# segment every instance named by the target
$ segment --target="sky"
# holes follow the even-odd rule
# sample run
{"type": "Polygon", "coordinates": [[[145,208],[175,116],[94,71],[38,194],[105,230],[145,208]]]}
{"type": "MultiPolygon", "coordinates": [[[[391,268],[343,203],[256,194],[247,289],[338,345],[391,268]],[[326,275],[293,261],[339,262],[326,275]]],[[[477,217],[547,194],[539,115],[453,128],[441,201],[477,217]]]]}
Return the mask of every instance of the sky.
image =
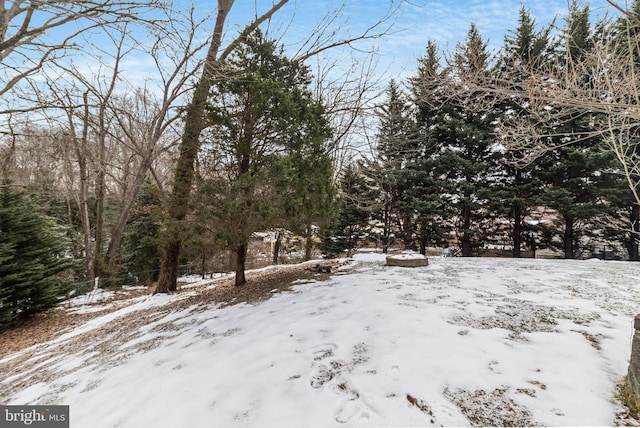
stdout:
{"type": "MultiPolygon", "coordinates": [[[[396,78],[413,75],[417,67],[417,59],[423,55],[428,41],[433,41],[445,52],[452,52],[458,43],[463,42],[472,22],[477,26],[493,53],[499,50],[508,31],[516,28],[521,5],[529,10],[539,26],[547,25],[557,16],[563,17],[568,12],[568,0],[351,0],[340,2],[332,0],[291,0],[266,24],[268,34],[279,39],[290,56],[294,55],[304,40],[315,37],[324,38],[328,35],[335,34],[330,40],[324,40],[325,44],[357,36],[387,15],[387,20],[371,33],[386,32],[385,36],[353,43],[349,49],[330,49],[316,59],[321,63],[334,61],[346,68],[355,60],[366,61],[366,52],[376,50],[377,73],[396,78]],[[333,11],[339,12],[331,19],[333,11]],[[324,26],[324,31],[317,30],[324,26]]],[[[271,7],[273,0],[236,0],[228,17],[225,40],[228,44],[256,15],[261,15],[271,7]]],[[[196,16],[200,18],[208,16],[209,20],[201,29],[199,36],[203,41],[211,34],[217,1],[208,0],[176,0],[174,8],[186,11],[194,4],[196,16]]],[[[137,86],[158,76],[152,60],[141,55],[129,55],[127,61],[134,65],[127,71],[127,75],[137,86]]],[[[615,14],[615,10],[604,0],[591,0],[590,4],[593,15],[592,23],[608,14],[615,14]]],[[[64,37],[66,29],[54,29],[54,36],[64,37]]],[[[91,68],[95,60],[87,58],[85,66],[91,68]]],[[[82,58],[75,58],[77,65],[83,67],[82,58]]],[[[13,60],[20,62],[21,57],[17,56],[13,60]]],[[[103,46],[113,45],[108,40],[103,46]]],[[[625,0],[618,1],[624,5],[625,0]]]]}
{"type": "Polygon", "coordinates": [[[96,315],[93,319],[71,327],[55,339],[0,358],[0,404],[25,405],[70,405],[71,427],[243,427],[278,428],[289,427],[532,426],[613,426],[622,406],[614,399],[617,385],[627,374],[639,290],[637,265],[628,262],[564,260],[430,257],[427,268],[386,267],[384,253],[361,253],[330,277],[299,281],[286,291],[272,290],[273,296],[259,303],[223,306],[199,297],[221,283],[214,280],[194,282],[173,295],[145,295],[127,300],[100,299],[92,295],[78,297],[55,310],[96,315]]]}
{"type": "MultiPolygon", "coordinates": [[[[393,17],[394,23],[389,35],[381,39],[363,42],[353,46],[362,49],[376,48],[379,52],[379,64],[382,69],[389,69],[389,75],[413,73],[417,66],[417,59],[423,55],[428,40],[435,42],[443,51],[452,52],[458,43],[463,42],[472,22],[477,26],[482,36],[488,41],[490,50],[498,52],[508,31],[516,28],[521,5],[529,9],[539,28],[552,22],[555,17],[561,17],[555,23],[561,26],[568,10],[568,0],[408,0],[403,2],[376,0],[351,0],[346,2],[337,32],[341,35],[353,34],[372,25],[392,8],[398,8],[393,17]]],[[[309,34],[310,30],[327,11],[333,10],[341,2],[292,0],[279,14],[272,26],[289,25],[283,42],[290,47],[309,34]]],[[[248,17],[255,16],[256,7],[262,13],[272,2],[261,0],[236,2],[232,11],[227,28],[240,28],[248,17]]],[[[592,23],[606,16],[616,15],[615,9],[605,0],[591,0],[592,23]]],[[[624,0],[618,3],[624,5],[624,0]]]]}
{"type": "MultiPolygon", "coordinates": [[[[384,37],[359,41],[341,49],[330,49],[308,61],[315,76],[330,63],[340,78],[351,67],[363,67],[372,57],[375,66],[372,74],[379,94],[391,77],[400,82],[415,74],[419,58],[423,56],[428,40],[434,41],[444,52],[451,53],[458,43],[463,42],[472,22],[476,25],[484,38],[488,41],[490,50],[495,52],[499,50],[508,31],[516,28],[520,6],[528,8],[539,26],[547,25],[557,16],[566,16],[569,0],[350,0],[339,2],[332,0],[291,0],[279,11],[265,27],[268,34],[279,39],[289,56],[294,56],[306,39],[319,37],[325,45],[347,38],[355,37],[386,16],[387,20],[371,33],[386,32],[384,37]],[[377,52],[375,57],[366,55],[372,51],[377,52]],[[328,18],[338,9],[335,19],[328,18]],[[324,26],[324,31],[317,30],[324,26]]],[[[127,55],[123,65],[123,74],[130,84],[123,90],[143,86],[153,91],[160,91],[158,72],[152,59],[141,53],[127,55]]],[[[273,4],[272,0],[236,0],[226,23],[225,42],[229,43],[255,16],[264,13],[273,4]]],[[[204,40],[211,35],[217,2],[210,0],[176,0],[176,7],[186,11],[193,1],[197,17],[209,16],[209,21],[200,29],[199,38],[204,40]]],[[[106,67],[96,67],[97,60],[81,52],[73,57],[75,67],[90,74],[109,73],[110,59],[104,59],[106,67]]],[[[616,11],[604,0],[590,0],[594,21],[616,11]]],[[[19,97],[0,100],[0,111],[6,103],[15,107],[20,105],[19,97]]],[[[22,56],[16,55],[11,59],[18,70],[25,65],[22,56]]],[[[52,36],[54,40],[63,38],[68,28],[56,29],[52,36]]],[[[9,67],[0,78],[9,80],[13,69],[9,67]]],[[[104,45],[97,39],[98,46],[114,46],[106,38],[104,45]]],[[[42,82],[43,76],[31,76],[33,82],[42,82]]],[[[61,73],[54,69],[52,76],[61,73]]]]}

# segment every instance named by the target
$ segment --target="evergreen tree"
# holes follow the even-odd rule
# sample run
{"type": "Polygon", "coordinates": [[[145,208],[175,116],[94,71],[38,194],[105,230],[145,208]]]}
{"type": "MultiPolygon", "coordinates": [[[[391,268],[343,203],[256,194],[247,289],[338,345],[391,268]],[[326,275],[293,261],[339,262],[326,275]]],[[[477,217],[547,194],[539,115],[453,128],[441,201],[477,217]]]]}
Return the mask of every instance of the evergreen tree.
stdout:
{"type": "Polygon", "coordinates": [[[376,158],[368,167],[367,171],[371,178],[378,183],[379,195],[378,201],[380,220],[383,225],[383,229],[380,238],[383,250],[386,253],[398,231],[406,249],[413,247],[414,225],[414,217],[412,208],[406,203],[407,197],[406,193],[411,185],[406,169],[407,161],[415,155],[411,142],[412,125],[410,119],[408,103],[397,82],[391,79],[386,92],[386,99],[384,103],[378,106],[378,114],[379,124],[376,138],[377,144],[376,158]]]}
{"type": "Polygon", "coordinates": [[[340,192],[340,202],[337,216],[335,222],[323,232],[322,251],[328,257],[334,257],[345,251],[349,253],[359,245],[364,236],[370,229],[369,222],[371,214],[370,208],[374,202],[377,193],[373,190],[368,178],[363,172],[364,168],[361,162],[356,162],[347,166],[342,173],[339,180],[340,192]]]}
{"type": "Polygon", "coordinates": [[[0,188],[0,330],[12,325],[20,320],[51,307],[71,288],[70,283],[63,278],[62,273],[71,266],[65,234],[53,219],[43,214],[25,193],[16,190],[6,182],[0,188]]]}
{"type": "Polygon", "coordinates": [[[54,219],[57,223],[65,226],[64,231],[70,244],[70,249],[72,257],[74,261],[73,270],[73,278],[77,280],[84,280],[86,272],[84,268],[82,260],[84,256],[83,251],[84,247],[83,238],[81,231],[81,222],[77,205],[70,200],[68,194],[67,196],[55,186],[53,179],[45,174],[43,175],[34,177],[33,183],[30,183],[27,189],[27,193],[31,199],[40,209],[42,213],[54,219]]]}
{"type": "MultiPolygon", "coordinates": [[[[545,205],[556,210],[561,217],[562,248],[565,258],[575,258],[578,254],[580,239],[582,231],[579,226],[588,222],[599,215],[609,212],[614,208],[611,202],[611,195],[621,189],[616,177],[607,172],[613,165],[614,158],[611,152],[604,149],[602,140],[596,131],[597,116],[580,111],[562,111],[563,121],[548,132],[552,136],[554,149],[546,153],[541,160],[540,176],[545,184],[542,197],[545,205]]],[[[589,19],[589,7],[580,8],[573,2],[567,19],[564,37],[564,52],[559,56],[566,59],[560,66],[570,69],[580,63],[594,45],[589,19]]],[[[593,84],[585,76],[581,85],[588,87],[593,84]]]]}
{"type": "Polygon", "coordinates": [[[315,233],[315,229],[325,228],[333,222],[337,214],[338,204],[337,197],[338,191],[334,182],[333,161],[326,150],[320,145],[312,145],[309,147],[323,150],[312,150],[307,153],[291,153],[291,180],[288,186],[290,190],[285,201],[285,215],[286,219],[282,224],[288,226],[292,231],[305,237],[305,260],[311,259],[315,233]]]}
{"type": "Polygon", "coordinates": [[[160,191],[157,186],[147,181],[143,186],[137,197],[129,218],[123,244],[124,261],[123,266],[129,275],[133,275],[144,284],[149,285],[158,278],[161,252],[161,236],[163,215],[160,191]]]}
{"type": "Polygon", "coordinates": [[[416,213],[416,228],[418,233],[421,253],[425,254],[427,245],[441,246],[446,245],[448,236],[451,231],[446,220],[452,213],[446,210],[451,201],[447,199],[447,184],[439,167],[440,161],[438,156],[443,150],[444,135],[442,126],[447,120],[442,108],[449,96],[447,89],[449,76],[448,70],[441,67],[437,47],[433,42],[428,41],[425,57],[419,58],[419,66],[416,76],[409,79],[413,103],[416,107],[413,113],[415,125],[414,135],[408,142],[412,156],[407,162],[405,168],[409,184],[404,202],[416,213]]]}
{"type": "MultiPolygon", "coordinates": [[[[495,190],[494,209],[499,213],[509,218],[512,225],[511,236],[513,249],[512,253],[513,257],[521,257],[521,251],[526,232],[524,220],[530,209],[540,204],[539,197],[541,184],[536,175],[539,164],[535,162],[524,164],[523,160],[527,154],[524,150],[513,149],[502,154],[500,165],[497,186],[495,190]]],[[[553,49],[550,40],[551,26],[537,31],[535,21],[528,10],[522,6],[519,14],[518,27],[505,37],[505,41],[496,72],[499,82],[503,82],[510,86],[525,85],[533,79],[538,79],[544,76],[546,62],[550,59],[553,49]]],[[[522,121],[527,119],[534,124],[536,119],[529,109],[536,101],[529,98],[520,98],[508,97],[501,105],[501,122],[507,127],[512,120],[522,121]]]]}
{"type": "MultiPolygon", "coordinates": [[[[208,137],[205,144],[212,169],[208,171],[201,170],[203,180],[201,197],[209,201],[200,212],[214,223],[217,240],[236,253],[236,286],[246,282],[244,273],[249,239],[253,232],[274,227],[286,205],[283,199],[291,195],[291,180],[298,180],[304,171],[296,162],[309,160],[309,156],[321,153],[325,142],[331,134],[322,104],[315,99],[308,87],[311,81],[310,69],[299,62],[288,59],[274,41],[265,39],[260,30],[256,30],[242,43],[238,45],[225,64],[224,72],[213,83],[208,110],[209,125],[204,132],[208,137]]],[[[304,186],[296,185],[298,197],[304,186]]],[[[311,191],[319,192],[327,187],[317,187],[311,191]]]]}
{"type": "Polygon", "coordinates": [[[490,59],[486,44],[476,27],[472,24],[464,44],[458,44],[453,60],[450,93],[454,94],[442,107],[441,137],[445,146],[438,158],[438,168],[448,182],[446,191],[449,195],[452,210],[456,219],[455,228],[464,258],[469,257],[484,238],[491,223],[488,207],[492,193],[492,185],[494,181],[491,176],[496,170],[496,154],[493,146],[495,138],[494,130],[497,113],[492,102],[487,102],[486,94],[466,89],[463,85],[458,85],[456,77],[463,77],[458,81],[471,81],[477,76],[488,76],[490,59]]]}
{"type": "Polygon", "coordinates": [[[565,49],[566,57],[568,62],[567,65],[571,65],[571,62],[577,62],[588,52],[593,48],[593,37],[590,22],[590,10],[589,5],[579,8],[576,0],[573,0],[569,9],[569,14],[567,18],[564,39],[566,44],[565,49]]]}

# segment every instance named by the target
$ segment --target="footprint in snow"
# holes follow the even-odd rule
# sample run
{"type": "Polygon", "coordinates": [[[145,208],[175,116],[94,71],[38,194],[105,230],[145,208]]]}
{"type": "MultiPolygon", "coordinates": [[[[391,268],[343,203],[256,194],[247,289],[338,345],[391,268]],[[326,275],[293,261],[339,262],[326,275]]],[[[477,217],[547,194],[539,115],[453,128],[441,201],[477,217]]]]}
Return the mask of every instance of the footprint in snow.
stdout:
{"type": "Polygon", "coordinates": [[[334,415],[335,420],[340,423],[346,423],[350,421],[353,417],[360,413],[360,407],[358,403],[354,401],[347,401],[346,403],[338,407],[334,415]]]}
{"type": "Polygon", "coordinates": [[[391,376],[392,380],[397,381],[399,380],[399,366],[395,365],[391,367],[391,376]]]}
{"type": "Polygon", "coordinates": [[[315,367],[315,373],[312,375],[310,383],[311,387],[316,388],[316,389],[322,387],[326,383],[332,380],[334,376],[334,374],[325,364],[321,364],[315,367]]]}
{"type": "Polygon", "coordinates": [[[328,343],[318,347],[312,352],[314,356],[314,361],[320,361],[327,358],[332,357],[334,354],[335,349],[337,349],[337,345],[334,343],[328,343]]]}

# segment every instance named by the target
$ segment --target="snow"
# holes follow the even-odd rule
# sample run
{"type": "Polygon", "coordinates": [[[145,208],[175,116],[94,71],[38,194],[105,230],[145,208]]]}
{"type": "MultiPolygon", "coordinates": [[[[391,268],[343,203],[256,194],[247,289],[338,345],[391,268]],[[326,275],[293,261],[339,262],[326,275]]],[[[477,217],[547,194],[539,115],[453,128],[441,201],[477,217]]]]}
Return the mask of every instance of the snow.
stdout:
{"type": "Polygon", "coordinates": [[[422,260],[426,258],[425,256],[419,253],[411,252],[402,252],[404,253],[394,254],[387,256],[387,259],[400,260],[422,260]]]}
{"type": "Polygon", "coordinates": [[[429,267],[406,269],[385,266],[385,256],[371,252],[356,255],[351,264],[326,280],[300,283],[260,304],[200,305],[169,312],[162,308],[180,295],[146,297],[127,307],[92,320],[62,336],[31,357],[34,365],[23,373],[0,373],[1,404],[70,404],[71,427],[207,427],[456,426],[513,424],[559,426],[612,425],[618,406],[614,399],[616,384],[626,376],[634,317],[640,297],[637,264],[608,261],[596,263],[563,260],[431,258],[429,267]],[[71,341],[118,320],[126,331],[128,319],[142,309],[157,308],[159,314],[141,327],[117,340],[98,342],[69,353],[71,341]],[[47,380],[29,378],[43,369],[49,372],[47,380]]]}

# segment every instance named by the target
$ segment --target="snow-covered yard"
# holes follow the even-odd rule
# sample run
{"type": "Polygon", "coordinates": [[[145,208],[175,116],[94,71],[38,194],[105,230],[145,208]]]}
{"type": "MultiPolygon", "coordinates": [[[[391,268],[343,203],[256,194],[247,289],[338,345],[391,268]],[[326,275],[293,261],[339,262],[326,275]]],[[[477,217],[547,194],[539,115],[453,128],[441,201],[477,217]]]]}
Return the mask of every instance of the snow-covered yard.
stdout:
{"type": "Polygon", "coordinates": [[[134,303],[94,319],[49,342],[0,359],[0,404],[70,404],[71,427],[275,427],[530,425],[574,426],[613,425],[619,406],[614,398],[616,385],[627,373],[633,318],[640,310],[640,274],[636,264],[621,262],[432,258],[428,267],[413,268],[387,267],[381,254],[358,254],[350,265],[326,280],[299,283],[261,303],[232,305],[194,304],[171,310],[167,304],[197,293],[197,286],[176,295],[140,296],[134,303]]]}

